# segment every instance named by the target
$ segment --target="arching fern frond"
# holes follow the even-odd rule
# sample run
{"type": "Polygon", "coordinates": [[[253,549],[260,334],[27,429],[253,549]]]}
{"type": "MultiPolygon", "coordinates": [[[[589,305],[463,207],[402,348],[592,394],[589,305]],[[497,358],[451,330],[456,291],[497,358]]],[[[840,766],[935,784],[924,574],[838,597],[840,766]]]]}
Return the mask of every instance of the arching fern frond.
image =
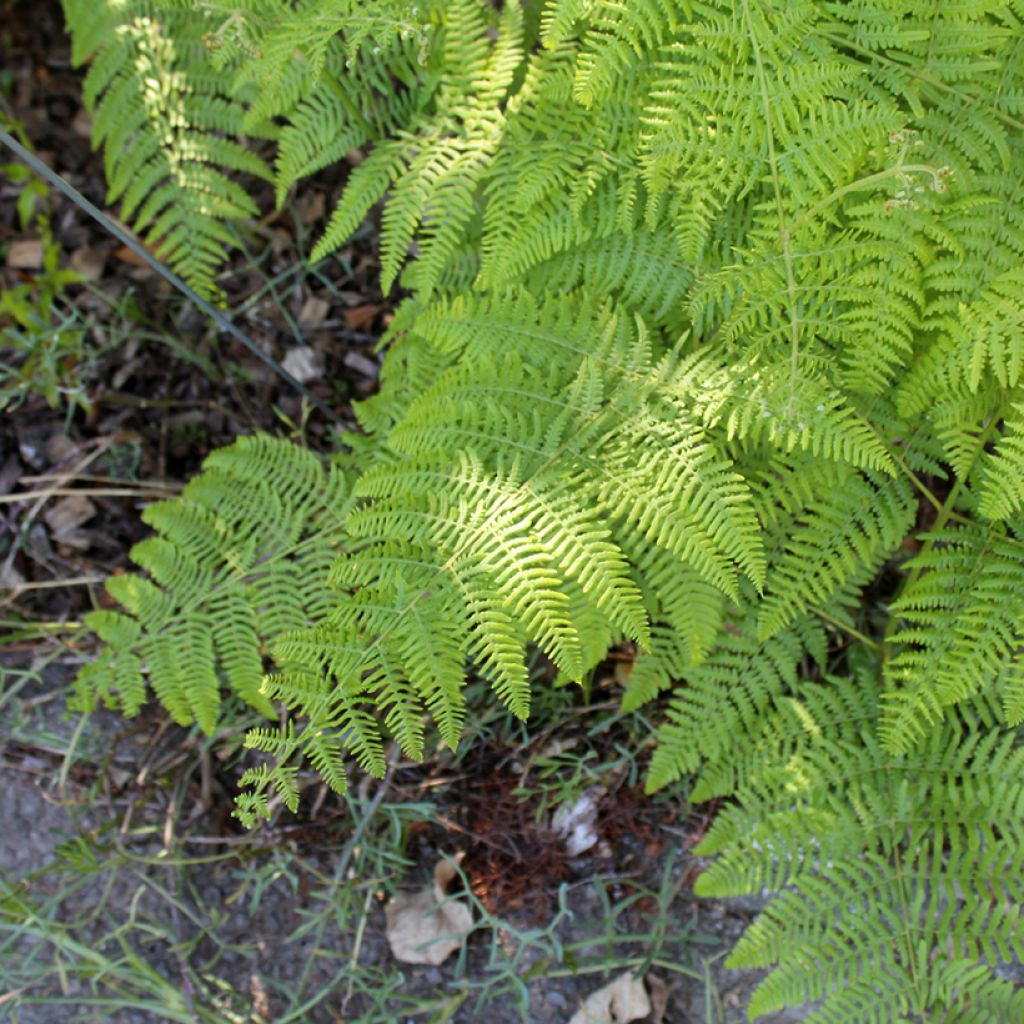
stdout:
{"type": "Polygon", "coordinates": [[[826,605],[841,587],[864,585],[896,551],[912,525],[915,506],[912,488],[902,479],[844,474],[836,479],[832,489],[818,497],[786,524],[769,565],[765,598],[759,611],[759,636],[767,639],[815,605],[826,605]]]}
{"type": "MultiPolygon", "coordinates": [[[[583,295],[538,305],[526,292],[490,300],[467,295],[415,311],[410,322],[418,350],[431,346],[436,383],[410,400],[387,431],[389,456],[363,474],[355,492],[364,502],[349,514],[346,527],[359,554],[340,560],[332,576],[338,603],[323,626],[284,637],[274,651],[285,672],[273,690],[299,709],[314,730],[335,728],[335,699],[365,696],[382,710],[382,726],[413,756],[423,752],[423,715],[429,711],[449,744],[457,743],[463,715],[460,690],[466,664],[476,662],[511,709],[524,716],[530,707],[523,653],[530,643],[546,652],[566,678],[580,680],[617,640],[651,647],[651,619],[683,624],[687,617],[685,588],[677,589],[671,573],[685,574],[707,603],[713,621],[724,597],[739,598],[739,576],[760,587],[765,572],[760,533],[745,482],[701,427],[658,398],[672,378],[671,359],[653,365],[643,323],[583,295]],[[324,693],[289,690],[298,668],[327,679],[324,693]],[[611,365],[627,371],[618,382],[601,371],[611,365]],[[637,572],[643,572],[647,598],[636,584],[637,572]]],[[[695,622],[697,645],[710,645],[712,627],[695,622]]]]}
{"type": "Polygon", "coordinates": [[[1024,511],[1024,404],[1017,404],[1005,425],[1004,432],[997,445],[993,456],[985,465],[978,512],[990,519],[1005,520],[1024,511]]]}
{"type": "Polygon", "coordinates": [[[806,618],[767,640],[758,637],[756,617],[750,614],[721,636],[713,653],[702,663],[681,673],[664,722],[658,730],[658,742],[646,783],[648,791],[658,790],[669,783],[702,771],[693,799],[701,800],[733,792],[742,775],[742,760],[735,757],[735,736],[740,735],[756,746],[762,720],[781,699],[797,692],[802,660],[809,654],[820,665],[824,662],[825,638],[820,624],[813,618],[806,618]]]}
{"type": "Polygon", "coordinates": [[[1024,545],[998,525],[978,526],[933,531],[926,539],[926,546],[912,563],[914,579],[891,608],[899,625],[890,638],[896,652],[886,667],[890,689],[886,692],[880,732],[887,749],[901,753],[913,750],[947,714],[949,708],[984,692],[1001,700],[1005,719],[1015,726],[1024,720],[1024,590],[1024,545]]]}
{"type": "Polygon", "coordinates": [[[196,722],[208,735],[215,730],[224,687],[261,712],[272,715],[272,706],[262,690],[264,648],[287,630],[293,630],[324,614],[331,601],[326,585],[326,574],[345,514],[347,487],[340,471],[290,443],[258,435],[210,455],[201,474],[186,487],[181,497],[151,505],[143,517],[159,534],[138,544],[131,554],[147,576],[128,574],[110,578],[107,589],[127,612],[97,611],[85,618],[107,644],[102,660],[84,668],[75,683],[75,705],[83,710],[101,700],[116,704],[127,714],[135,714],[143,703],[146,681],[181,724],[196,722]]]}
{"type": "Polygon", "coordinates": [[[64,6],[78,61],[92,60],[85,82],[85,101],[93,116],[93,142],[103,146],[110,202],[121,200],[121,214],[200,294],[216,295],[215,276],[235,244],[229,223],[257,214],[257,206],[232,172],[268,179],[271,175],[261,159],[233,138],[241,133],[244,107],[231,96],[227,78],[213,67],[203,36],[203,23],[171,4],[157,5],[135,2],[101,5],[103,32],[96,32],[97,5],[86,0],[67,0],[64,6]]]}

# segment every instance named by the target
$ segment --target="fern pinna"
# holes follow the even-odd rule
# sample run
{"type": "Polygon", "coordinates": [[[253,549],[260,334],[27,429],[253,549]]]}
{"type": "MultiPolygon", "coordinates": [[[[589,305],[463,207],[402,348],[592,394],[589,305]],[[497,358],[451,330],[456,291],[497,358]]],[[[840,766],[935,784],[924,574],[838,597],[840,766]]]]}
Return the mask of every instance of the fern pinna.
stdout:
{"type": "MultiPolygon", "coordinates": [[[[1024,541],[1024,6],[1019,1],[639,0],[635,3],[316,0],[146,4],[146,30],[174,53],[175,134],[151,139],[158,117],[134,114],[113,137],[102,108],[144,109],[132,86],[142,5],[121,4],[112,36],[93,36],[67,3],[79,54],[97,53],[90,75],[115,179],[124,160],[192,159],[259,174],[233,157],[236,132],[267,136],[280,202],[297,180],[359,145],[371,151],[351,174],[313,255],[328,257],[381,201],[382,273],[407,291],[390,330],[380,393],[358,411],[364,432],[339,459],[353,486],[323,504],[324,491],[263,494],[320,524],[285,540],[325,562],[309,605],[281,630],[244,599],[219,600],[227,579],[243,587],[255,563],[223,561],[248,532],[243,511],[201,542],[170,527],[199,497],[162,513],[165,539],[142,554],[149,617],[118,582],[135,619],[105,614],[95,622],[111,644],[100,669],[84,670],[82,694],[119,687],[129,710],[141,700],[141,666],[174,714],[212,726],[218,649],[269,650],[277,667],[254,687],[255,654],[234,689],[259,706],[284,705],[289,721],[249,738],[272,757],[248,774],[238,813],[253,823],[275,791],[295,805],[294,771],[303,758],[340,790],[347,758],[380,773],[386,737],[419,756],[430,721],[450,746],[462,732],[465,671],[481,674],[516,715],[529,712],[526,650],[543,648],[565,680],[580,680],[617,644],[636,651],[623,701],[666,705],[649,785],[696,775],[694,798],[731,797],[703,847],[717,857],[699,885],[707,893],[782,891],[734,954],[734,962],[778,966],[755,993],[752,1014],[813,1000],[812,1021],[1019,1021],[1024,1010],[999,965],[1024,953],[1019,915],[1024,541]],[[217,631],[195,694],[164,675],[154,635],[180,619],[184,592],[194,630],[217,631]]],[[[205,187],[158,164],[144,189],[205,187]]],[[[214,240],[242,204],[203,207],[214,240]]]]}

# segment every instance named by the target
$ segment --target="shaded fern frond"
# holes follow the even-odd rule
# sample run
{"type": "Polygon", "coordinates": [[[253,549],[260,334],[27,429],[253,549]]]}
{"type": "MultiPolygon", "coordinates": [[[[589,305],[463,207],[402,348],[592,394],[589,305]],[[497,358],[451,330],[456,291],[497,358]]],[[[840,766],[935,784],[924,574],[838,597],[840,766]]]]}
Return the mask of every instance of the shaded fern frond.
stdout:
{"type": "Polygon", "coordinates": [[[902,480],[848,474],[836,480],[832,490],[813,501],[789,523],[769,567],[765,598],[759,613],[759,635],[768,638],[815,605],[826,605],[841,586],[862,585],[872,578],[885,560],[896,552],[913,523],[915,504],[912,488],[902,480]]]}
{"type": "Polygon", "coordinates": [[[1015,725],[1024,720],[1024,558],[1024,545],[998,525],[932,531],[924,549],[910,564],[914,572],[913,581],[891,608],[899,624],[890,641],[897,651],[887,665],[887,679],[892,688],[884,696],[881,734],[887,749],[900,753],[910,751],[936,727],[951,707],[986,691],[1001,699],[1005,720],[1015,725]]]}
{"type": "Polygon", "coordinates": [[[993,457],[985,465],[978,512],[990,519],[1004,520],[1020,513],[1024,508],[1024,404],[1015,406],[1011,417],[1008,417],[1004,433],[996,447],[993,457]]]}
{"type": "Polygon", "coordinates": [[[822,1000],[808,1019],[824,1024],[905,1019],[1012,1022],[1024,1006],[1019,992],[992,972],[994,964],[1024,953],[1024,925],[1016,905],[1022,895],[1022,754],[1012,731],[995,728],[986,705],[964,706],[933,732],[919,751],[909,756],[885,754],[874,733],[879,686],[864,678],[803,689],[801,697],[780,703],[760,745],[739,755],[747,764],[737,795],[739,805],[720,814],[697,851],[720,854],[695,887],[703,896],[782,891],[738,944],[729,961],[736,966],[778,966],[755,990],[749,1009],[752,1018],[793,1005],[822,1000]]]}
{"type": "Polygon", "coordinates": [[[646,783],[649,792],[702,770],[693,799],[701,800],[733,792],[743,777],[742,760],[735,757],[735,737],[742,734],[754,746],[758,741],[762,721],[782,698],[797,692],[802,660],[809,654],[820,664],[824,659],[825,640],[821,625],[809,617],[768,639],[758,638],[755,616],[749,616],[721,635],[717,647],[702,664],[684,671],[674,691],[664,724],[659,727],[657,745],[646,783]]]}

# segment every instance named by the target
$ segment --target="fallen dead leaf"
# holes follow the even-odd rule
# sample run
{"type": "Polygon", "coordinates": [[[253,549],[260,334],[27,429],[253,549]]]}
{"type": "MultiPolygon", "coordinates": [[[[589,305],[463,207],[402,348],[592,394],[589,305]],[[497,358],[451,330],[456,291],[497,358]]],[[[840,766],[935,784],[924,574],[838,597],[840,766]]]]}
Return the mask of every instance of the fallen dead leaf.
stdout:
{"type": "Polygon", "coordinates": [[[53,465],[57,465],[73,458],[79,451],[79,446],[65,433],[58,431],[49,436],[46,441],[44,450],[47,458],[53,465]]]}
{"type": "Polygon", "coordinates": [[[315,325],[323,322],[326,318],[330,308],[330,303],[325,299],[314,296],[309,296],[304,301],[299,314],[299,323],[315,325]]]}
{"type": "Polygon", "coordinates": [[[651,974],[646,976],[646,982],[652,1007],[651,1014],[651,1024],[662,1024],[667,1010],[669,991],[667,983],[661,978],[656,975],[651,974]]]}
{"type": "Polygon", "coordinates": [[[7,259],[8,266],[13,269],[38,269],[42,267],[43,261],[43,247],[41,239],[19,239],[11,242],[8,252],[7,259]]]}
{"type": "Polygon", "coordinates": [[[74,250],[70,257],[69,264],[71,268],[79,273],[88,281],[97,281],[102,277],[106,259],[105,254],[97,249],[87,247],[74,250]]]}
{"type": "Polygon", "coordinates": [[[126,245],[120,245],[113,253],[114,257],[121,262],[137,267],[149,269],[149,265],[145,259],[134,249],[126,245]]]}
{"type": "Polygon", "coordinates": [[[631,972],[627,972],[591,994],[581,1005],[568,1024],[623,1024],[644,1018],[651,1012],[651,1005],[642,979],[635,978],[631,972]]]}
{"type": "Polygon", "coordinates": [[[17,590],[25,581],[24,577],[13,565],[9,565],[5,562],[0,564],[0,590],[17,590]]]}
{"type": "Polygon", "coordinates": [[[571,803],[562,804],[555,812],[552,818],[552,831],[564,838],[567,852],[570,857],[578,856],[595,845],[599,838],[595,828],[599,800],[604,791],[602,786],[590,786],[571,803]]]}
{"type": "Polygon", "coordinates": [[[7,494],[15,489],[15,485],[22,471],[22,466],[16,454],[10,454],[0,467],[0,494],[7,494]]]}
{"type": "Polygon", "coordinates": [[[379,371],[379,367],[378,363],[357,351],[353,350],[349,350],[344,354],[343,361],[345,365],[372,379],[376,379],[379,371]]]}
{"type": "Polygon", "coordinates": [[[90,140],[92,133],[92,121],[86,109],[83,107],[78,110],[73,119],[71,125],[72,131],[78,136],[83,139],[90,140]]]}
{"type": "Polygon", "coordinates": [[[365,304],[344,309],[342,314],[348,329],[356,331],[361,330],[369,325],[384,307],[378,304],[365,304]]]}
{"type": "Polygon", "coordinates": [[[323,375],[324,368],[322,355],[310,346],[299,346],[288,351],[282,362],[282,368],[301,383],[306,383],[323,375]]]}
{"type": "Polygon", "coordinates": [[[457,871],[450,860],[441,860],[434,869],[434,884],[416,892],[398,895],[391,900],[385,909],[387,938],[393,954],[397,960],[407,963],[438,965],[460,946],[463,938],[472,928],[472,915],[466,903],[446,898],[446,888],[457,871]]]}
{"type": "Polygon", "coordinates": [[[302,196],[297,202],[297,209],[302,223],[306,225],[312,224],[324,216],[326,205],[325,195],[321,192],[313,192],[302,196]]]}
{"type": "Polygon", "coordinates": [[[44,520],[50,529],[53,539],[60,542],[67,543],[71,540],[80,526],[96,514],[96,506],[86,497],[79,495],[70,495],[53,504],[43,515],[44,520]]]}

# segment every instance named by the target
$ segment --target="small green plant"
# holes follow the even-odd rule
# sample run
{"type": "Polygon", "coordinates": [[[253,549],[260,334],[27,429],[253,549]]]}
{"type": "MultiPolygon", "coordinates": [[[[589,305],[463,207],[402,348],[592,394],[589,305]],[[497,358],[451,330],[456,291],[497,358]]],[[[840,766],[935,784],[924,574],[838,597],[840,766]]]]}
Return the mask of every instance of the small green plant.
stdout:
{"type": "Polygon", "coordinates": [[[65,402],[69,409],[89,404],[82,388],[81,365],[86,358],[85,328],[80,317],[64,297],[65,288],[82,280],[77,272],[62,266],[62,251],[54,238],[50,223],[48,190],[21,163],[0,164],[0,175],[19,188],[15,204],[20,228],[24,231],[31,229],[39,235],[40,266],[21,275],[25,281],[0,290],[0,411],[13,409],[34,394],[41,394],[53,408],[65,402]]]}
{"type": "MultiPolygon", "coordinates": [[[[276,667],[252,698],[288,708],[284,726],[254,730],[248,742],[273,758],[248,774],[238,813],[248,822],[268,813],[271,792],[295,806],[297,765],[305,760],[341,791],[347,757],[379,775],[389,737],[413,757],[424,753],[428,719],[451,747],[464,731],[467,668],[492,684],[497,699],[525,718],[531,703],[528,651],[543,649],[559,682],[583,683],[612,646],[635,655],[623,702],[634,708],[663,696],[667,705],[648,779],[652,789],[697,772],[696,796],[733,800],[702,847],[719,858],[700,884],[708,894],[782,890],[734,956],[736,961],[778,966],[757,991],[752,1012],[820,1000],[811,1021],[1016,1021],[1024,997],[994,971],[995,962],[1024,954],[1020,850],[1024,531],[1024,122],[1024,9],[1014,0],[963,3],[820,0],[643,0],[635,3],[340,0],[105,4],[65,0],[78,59],[92,58],[86,89],[123,211],[190,277],[209,289],[231,236],[226,224],[248,211],[232,173],[267,174],[239,143],[243,130],[275,141],[277,195],[355,146],[373,148],[351,174],[312,257],[336,250],[381,199],[381,278],[408,291],[389,332],[379,394],[358,410],[365,436],[349,438],[351,477],[325,578],[333,597],[300,628],[266,638],[276,667]]],[[[220,581],[206,572],[261,526],[262,504],[191,561],[191,540],[163,544],[147,636],[177,621],[180,587],[192,598],[220,581]]],[[[226,623],[210,606],[203,629],[252,648],[251,610],[226,623]]],[[[147,653],[127,632],[112,638],[117,660],[147,653]]]]}

